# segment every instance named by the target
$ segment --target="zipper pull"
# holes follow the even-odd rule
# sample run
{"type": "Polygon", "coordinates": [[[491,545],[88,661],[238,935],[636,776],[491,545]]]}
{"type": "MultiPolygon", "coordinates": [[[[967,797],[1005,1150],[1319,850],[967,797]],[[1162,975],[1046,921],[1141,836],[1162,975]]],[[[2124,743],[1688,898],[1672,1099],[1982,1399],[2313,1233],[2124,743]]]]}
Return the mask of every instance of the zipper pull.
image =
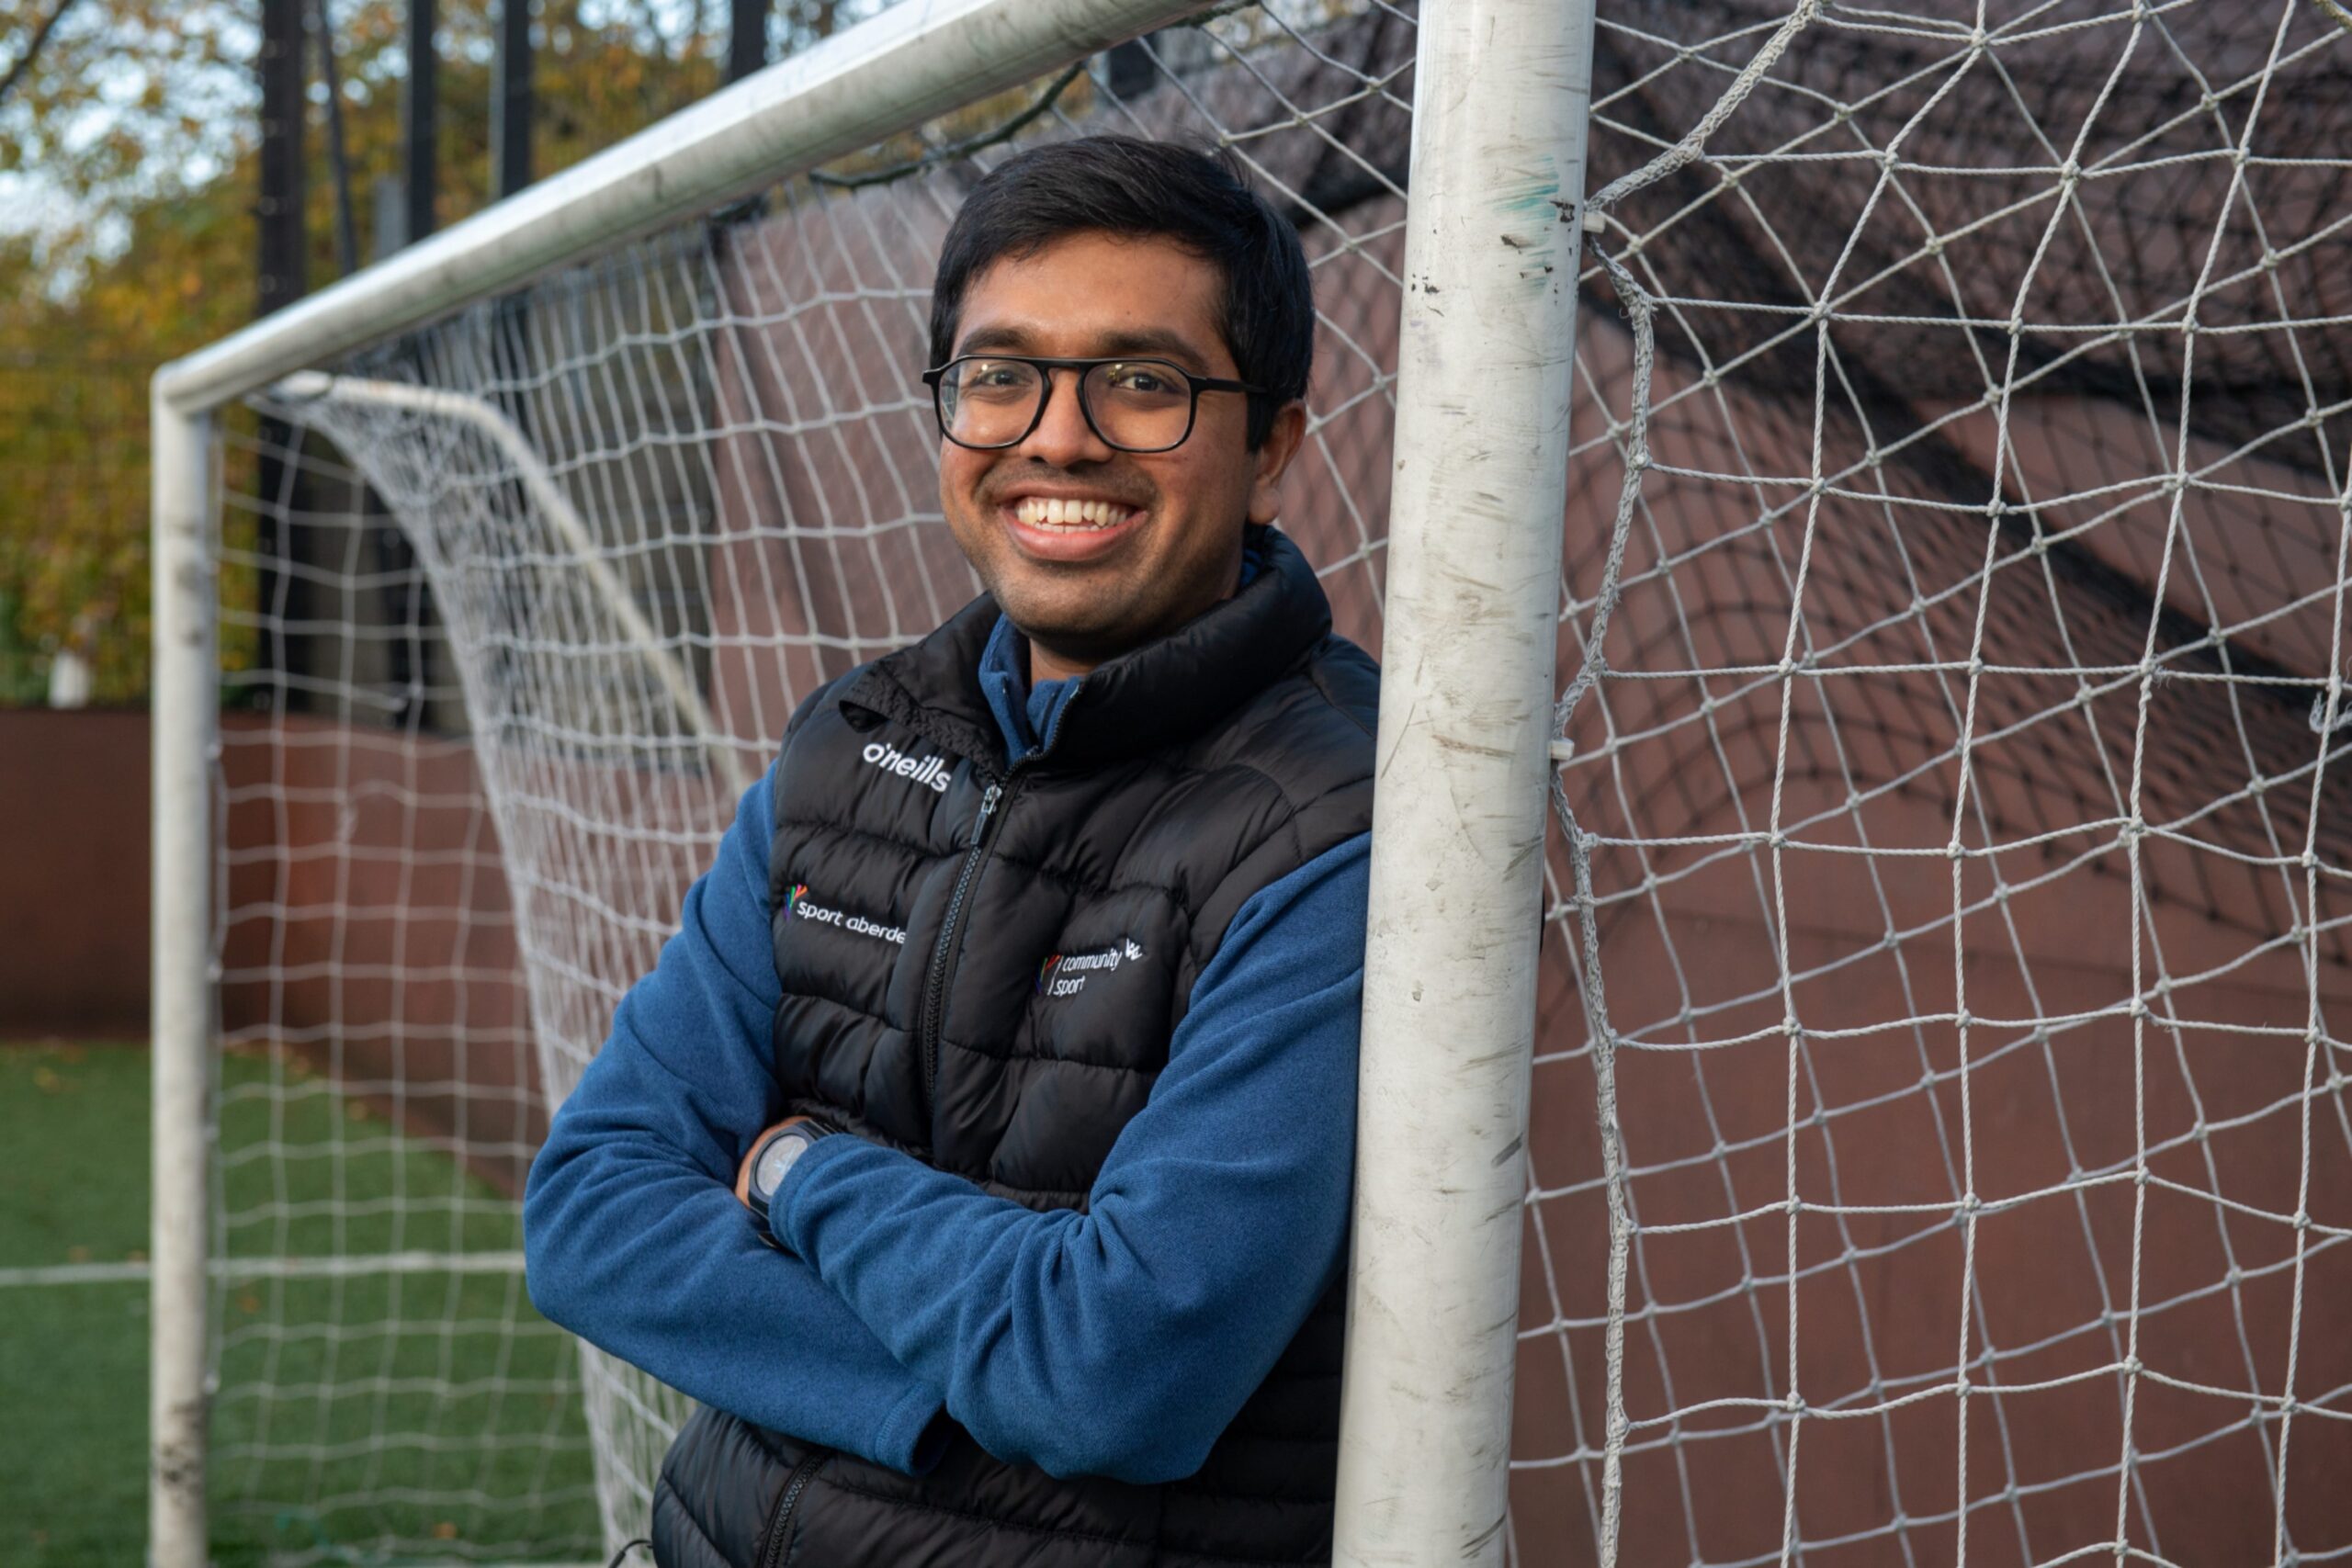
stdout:
{"type": "Polygon", "coordinates": [[[986,787],[976,820],[972,842],[977,845],[983,836],[988,823],[997,807],[1002,793],[1001,785],[992,783],[986,787]]]}

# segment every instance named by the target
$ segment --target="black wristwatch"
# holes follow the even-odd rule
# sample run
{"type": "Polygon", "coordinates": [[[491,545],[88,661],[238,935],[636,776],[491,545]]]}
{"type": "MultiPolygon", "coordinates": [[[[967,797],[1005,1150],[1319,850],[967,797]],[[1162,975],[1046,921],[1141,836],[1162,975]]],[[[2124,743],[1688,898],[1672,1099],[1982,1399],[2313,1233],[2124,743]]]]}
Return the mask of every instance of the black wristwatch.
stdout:
{"type": "Polygon", "coordinates": [[[812,1118],[804,1118],[765,1134],[752,1152],[747,1202],[763,1235],[768,1235],[771,1202],[789,1170],[815,1142],[836,1130],[812,1118]]]}

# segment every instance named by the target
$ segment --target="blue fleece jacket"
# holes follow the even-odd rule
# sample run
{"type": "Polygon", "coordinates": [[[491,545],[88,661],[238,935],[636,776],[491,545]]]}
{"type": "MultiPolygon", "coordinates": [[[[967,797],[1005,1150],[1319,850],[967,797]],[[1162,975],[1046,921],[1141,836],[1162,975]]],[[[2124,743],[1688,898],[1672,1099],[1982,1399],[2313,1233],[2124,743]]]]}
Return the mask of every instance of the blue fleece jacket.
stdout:
{"type": "MultiPolygon", "coordinates": [[[[695,1398],[754,1421],[910,1472],[934,1457],[923,1436],[943,1408],[991,1453],[1063,1473],[1151,1482],[1192,1474],[1340,1267],[1349,1202],[1369,840],[1344,842],[1245,902],[1195,988],[1146,1107],[1122,1130],[1091,1190],[1089,1212],[1035,1213],[906,1156],[847,1135],[824,1139],[795,1166],[771,1211],[782,1253],[763,1244],[731,1187],[749,1143],[780,1113],[768,1037],[780,989],[774,971],[767,892],[774,772],[747,792],[711,869],[686,895],[680,931],[619,1006],[611,1036],[560,1110],[530,1174],[524,1213],[531,1298],[547,1316],[695,1398]]],[[[1069,682],[1025,684],[1025,649],[1002,622],[984,654],[980,682],[1014,760],[1049,735],[1069,682]]]]}

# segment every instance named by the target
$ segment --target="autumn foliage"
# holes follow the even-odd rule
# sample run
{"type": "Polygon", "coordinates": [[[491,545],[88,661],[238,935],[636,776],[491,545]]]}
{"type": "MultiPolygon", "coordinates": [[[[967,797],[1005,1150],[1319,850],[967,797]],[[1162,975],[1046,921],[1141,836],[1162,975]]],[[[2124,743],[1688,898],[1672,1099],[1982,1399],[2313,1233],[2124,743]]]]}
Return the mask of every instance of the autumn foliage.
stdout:
{"type": "MultiPolygon", "coordinates": [[[[96,665],[97,701],[135,704],[145,693],[148,636],[146,382],[154,367],[243,325],[256,301],[257,6],[192,0],[69,0],[70,8],[0,104],[0,705],[39,701],[53,650],[75,646],[96,665]]],[[[714,2],[543,0],[535,9],[535,173],[556,171],[709,93],[722,80],[726,11],[714,2]]],[[[363,262],[375,253],[373,186],[400,177],[405,8],[388,0],[326,0],[341,87],[349,192],[363,262]]],[[[441,0],[438,224],[455,223],[488,201],[492,11],[490,0],[441,0]]],[[[311,289],[334,280],[336,176],[327,154],[327,101],[315,37],[309,56],[306,204],[311,289]]],[[[40,24],[32,6],[0,26],[0,73],[23,52],[40,24]]],[[[778,18],[787,44],[832,26],[833,6],[803,5],[778,18]]]]}

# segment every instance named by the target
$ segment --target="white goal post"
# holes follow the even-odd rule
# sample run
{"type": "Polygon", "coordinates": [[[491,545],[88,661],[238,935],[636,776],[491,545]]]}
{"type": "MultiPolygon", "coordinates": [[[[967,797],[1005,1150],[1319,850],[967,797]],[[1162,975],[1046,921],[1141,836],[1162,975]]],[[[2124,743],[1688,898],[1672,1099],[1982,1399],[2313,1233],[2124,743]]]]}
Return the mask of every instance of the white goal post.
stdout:
{"type": "Polygon", "coordinates": [[[1529,1568],[2352,1562],[2352,15],[2335,0],[858,0],[843,34],[158,374],[154,385],[153,1562],[602,1562],[639,1533],[685,1396],[547,1324],[523,1288],[518,1192],[548,1115],[600,1047],[799,701],[820,682],[931,631],[978,588],[940,517],[923,344],[939,240],[973,183],[1025,147],[1104,130],[1220,147],[1299,228],[1315,287],[1316,367],[1280,521],[1383,671],[1336,1551],[1345,1563],[1509,1562],[1529,1568]]]}
{"type": "MultiPolygon", "coordinates": [[[[1532,1050],[1551,692],[1589,46],[1589,0],[1430,0],[1420,11],[1419,76],[1463,96],[1459,111],[1416,120],[1411,164],[1430,184],[1408,227],[1399,468],[1413,468],[1390,514],[1388,649],[1420,678],[1390,682],[1384,694],[1362,1136],[1423,1154],[1383,1160],[1359,1198],[1343,1483],[1342,1559],[1364,1563],[1500,1557],[1506,1491],[1527,1071],[1532,1050]],[[1438,808],[1463,797],[1495,801],[1474,815],[1438,808]],[[1442,1100],[1411,1086],[1449,1083],[1442,1100]]],[[[339,388],[310,368],[505,291],[633,236],[769,186],[991,92],[1020,85],[1204,8],[1199,0],[956,0],[889,11],[356,276],[157,373],[153,396],[155,625],[154,1269],[151,1563],[192,1568],[206,1562],[208,1058],[215,1047],[211,758],[217,754],[214,412],[227,401],[267,389],[295,400],[339,397],[472,422],[512,448],[511,426],[479,400],[370,382],[339,388]]],[[[574,550],[699,736],[717,728],[632,604],[590,551],[574,550]]],[[[724,777],[744,782],[732,752],[714,747],[724,777]]]]}

